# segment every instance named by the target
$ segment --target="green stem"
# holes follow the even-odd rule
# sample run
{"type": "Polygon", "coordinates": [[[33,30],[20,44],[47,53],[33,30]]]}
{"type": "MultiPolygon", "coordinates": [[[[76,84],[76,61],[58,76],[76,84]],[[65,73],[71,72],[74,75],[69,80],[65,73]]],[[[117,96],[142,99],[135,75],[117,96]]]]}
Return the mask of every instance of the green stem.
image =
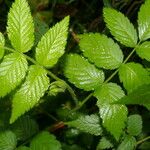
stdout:
{"type": "Polygon", "coordinates": [[[20,52],[8,47],[4,47],[4,49],[12,52],[17,52],[25,57],[27,57],[25,58],[34,64],[39,66],[45,69],[46,70],[48,75],[57,81],[61,81],[66,85],[67,89],[72,97],[77,107],[78,104],[78,100],[77,97],[74,92],[74,91],[70,86],[69,84],[68,84],[63,80],[58,77],[50,71],[42,66],[35,60],[27,55],[24,54],[20,52]]]}
{"type": "Polygon", "coordinates": [[[150,139],[150,136],[147,137],[142,139],[138,141],[136,145],[138,145],[150,139]]]}
{"type": "MultiPolygon", "coordinates": [[[[76,107],[72,110],[77,110],[81,108],[93,95],[93,93],[90,94],[81,102],[79,106],[76,107]]],[[[141,42],[139,42],[127,57],[123,62],[124,65],[131,57],[135,51],[137,47],[140,43],[141,42]]],[[[107,83],[118,73],[119,69],[116,69],[118,70],[114,70],[116,71],[114,72],[106,79],[104,83],[106,84],[107,83]]]]}

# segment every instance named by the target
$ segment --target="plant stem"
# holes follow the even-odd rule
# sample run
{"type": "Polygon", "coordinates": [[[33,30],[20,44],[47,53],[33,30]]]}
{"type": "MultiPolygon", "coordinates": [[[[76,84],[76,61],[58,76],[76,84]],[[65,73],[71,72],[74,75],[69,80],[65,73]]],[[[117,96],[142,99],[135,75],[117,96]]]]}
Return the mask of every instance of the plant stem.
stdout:
{"type": "Polygon", "coordinates": [[[146,137],[138,141],[136,145],[138,145],[150,139],[150,136],[149,136],[147,137],[146,137]]]}
{"type": "Polygon", "coordinates": [[[74,101],[74,102],[76,105],[77,107],[78,105],[78,100],[76,94],[75,94],[73,89],[71,88],[69,84],[68,84],[63,80],[58,77],[49,70],[46,68],[42,66],[35,60],[27,55],[13,49],[8,47],[3,47],[4,49],[12,52],[16,52],[24,56],[25,57],[27,57],[25,58],[34,64],[39,66],[45,69],[46,70],[48,75],[57,81],[61,81],[66,85],[67,89],[72,97],[74,101]]]}

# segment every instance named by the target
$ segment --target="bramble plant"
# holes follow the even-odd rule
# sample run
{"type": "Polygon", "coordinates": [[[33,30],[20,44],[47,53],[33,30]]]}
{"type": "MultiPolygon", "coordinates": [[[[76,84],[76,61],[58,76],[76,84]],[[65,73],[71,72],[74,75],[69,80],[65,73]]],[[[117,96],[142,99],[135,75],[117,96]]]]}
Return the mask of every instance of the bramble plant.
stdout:
{"type": "MultiPolygon", "coordinates": [[[[0,32],[0,89],[1,108],[0,121],[0,150],[59,150],[63,149],[69,150],[90,149],[88,148],[81,148],[77,145],[70,147],[63,141],[59,141],[54,134],[50,133],[48,127],[40,132],[37,122],[29,114],[36,112],[36,107],[40,107],[44,103],[52,96],[56,96],[61,92],[69,92],[74,103],[58,111],[57,114],[61,119],[57,125],[66,126],[71,130],[66,130],[66,136],[71,137],[78,137],[80,133],[86,133],[88,137],[96,138],[95,146],[96,150],[104,149],[133,150],[145,142],[146,144],[150,146],[148,133],[143,132],[144,125],[143,118],[138,111],[131,111],[133,105],[141,108],[148,112],[150,109],[150,76],[149,69],[144,67],[142,64],[131,59],[134,53],[142,60],[150,61],[150,42],[147,40],[150,39],[150,17],[148,13],[150,9],[150,0],[147,0],[141,7],[138,13],[138,33],[133,25],[125,15],[111,8],[103,8],[103,14],[105,23],[111,34],[109,37],[100,33],[86,33],[78,35],[79,43],[80,53],[70,53],[64,55],[66,46],[69,27],[69,15],[48,30],[44,29],[43,36],[37,35],[34,28],[36,23],[33,21],[28,4],[26,0],[15,0],[8,14],[7,33],[6,37],[0,32]],[[97,98],[97,103],[98,113],[96,109],[91,113],[86,110],[80,111],[90,98],[97,98]],[[60,78],[51,71],[60,62],[65,77],[60,78]],[[75,93],[76,89],[86,94],[90,93],[86,98],[81,101],[75,93]],[[10,101],[12,105],[10,114],[10,101]],[[127,50],[125,51],[124,46],[127,50]],[[115,78],[117,76],[120,78],[115,78]]],[[[49,114],[48,115],[58,121],[53,115],[49,114]]],[[[67,95],[69,100],[71,97],[67,95]]]]}

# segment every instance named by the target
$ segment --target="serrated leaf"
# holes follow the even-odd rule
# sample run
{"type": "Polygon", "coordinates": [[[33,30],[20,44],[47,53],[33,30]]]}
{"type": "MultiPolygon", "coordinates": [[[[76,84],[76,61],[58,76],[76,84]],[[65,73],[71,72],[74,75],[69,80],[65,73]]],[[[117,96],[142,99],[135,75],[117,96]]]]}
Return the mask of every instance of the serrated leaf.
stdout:
{"type": "Polygon", "coordinates": [[[0,65],[0,86],[1,88],[0,93],[0,97],[3,97],[9,93],[17,87],[25,77],[27,69],[28,69],[28,65],[27,61],[25,57],[18,53],[12,53],[10,54],[5,56],[1,64],[0,65]]]}
{"type": "Polygon", "coordinates": [[[71,127],[74,127],[84,132],[86,132],[97,136],[102,134],[102,129],[100,125],[100,118],[96,115],[85,115],[87,116],[82,116],[77,119],[78,120],[72,120],[74,121],[67,122],[67,125],[71,127]]]}
{"type": "Polygon", "coordinates": [[[123,84],[128,93],[132,92],[134,90],[140,86],[146,84],[150,83],[150,79],[148,71],[145,69],[144,69],[142,65],[137,63],[132,62],[125,64],[121,65],[121,67],[119,69],[119,77],[121,82],[123,82],[123,84]]]}
{"type": "Polygon", "coordinates": [[[17,137],[18,140],[23,141],[24,141],[30,138],[38,132],[38,126],[36,122],[28,116],[23,116],[19,118],[15,123],[10,126],[12,132],[13,131],[17,137]]]}
{"type": "Polygon", "coordinates": [[[30,66],[28,75],[24,83],[14,96],[13,98],[12,111],[11,117],[10,119],[10,123],[12,123],[19,117],[27,111],[28,111],[32,108],[38,103],[39,103],[40,98],[44,95],[45,91],[48,89],[49,83],[49,79],[47,76],[47,75],[46,71],[42,68],[38,66],[34,65],[33,65],[31,66],[30,66]]]}
{"type": "Polygon", "coordinates": [[[146,2],[142,5],[138,14],[138,25],[139,37],[141,41],[142,41],[146,40],[150,38],[150,21],[149,12],[148,14],[150,7],[150,1],[148,0],[146,1],[144,1],[146,2]]]}
{"type": "Polygon", "coordinates": [[[150,105],[150,89],[149,91],[150,87],[150,84],[146,85],[143,85],[139,87],[135,90],[134,90],[126,96],[125,96],[116,102],[114,103],[123,104],[133,104],[146,105],[150,105]]]}
{"type": "Polygon", "coordinates": [[[5,39],[2,33],[0,31],[0,59],[3,57],[4,53],[4,48],[3,48],[5,44],[5,39]]]}
{"type": "Polygon", "coordinates": [[[49,132],[44,131],[42,132],[35,137],[31,142],[30,147],[32,150],[61,150],[61,145],[59,141],[57,141],[56,137],[54,135],[47,133],[49,132]]]}
{"type": "Polygon", "coordinates": [[[124,92],[122,91],[121,87],[114,83],[108,83],[106,84],[105,84],[101,87],[96,89],[94,93],[94,96],[98,99],[97,104],[99,108],[100,116],[102,119],[102,123],[105,128],[114,136],[116,140],[118,140],[121,134],[123,129],[125,126],[125,122],[127,118],[127,109],[124,105],[120,105],[114,104],[115,105],[109,104],[118,100],[124,96],[124,92]]]}
{"type": "Polygon", "coordinates": [[[93,90],[98,86],[104,82],[104,72],[101,70],[96,68],[95,66],[91,64],[84,58],[79,55],[75,54],[70,54],[69,56],[68,54],[65,60],[64,67],[64,74],[69,80],[72,83],[77,87],[83,89],[87,91],[93,90]]]}
{"type": "Polygon", "coordinates": [[[15,134],[13,132],[9,131],[4,131],[0,133],[0,150],[14,150],[17,144],[17,140],[15,134]]]}
{"type": "Polygon", "coordinates": [[[97,146],[97,149],[96,150],[109,149],[113,147],[113,145],[106,137],[102,137],[100,141],[97,146]]]}
{"type": "Polygon", "coordinates": [[[140,115],[134,114],[136,115],[131,115],[128,117],[127,126],[127,130],[130,135],[134,136],[138,136],[142,131],[142,119],[140,115]]]}
{"type": "Polygon", "coordinates": [[[32,150],[30,148],[25,146],[22,146],[20,147],[14,150],[32,150]]]}
{"type": "Polygon", "coordinates": [[[79,45],[80,45],[80,49],[83,51],[83,55],[86,57],[97,66],[100,67],[107,69],[115,69],[119,67],[123,60],[123,55],[121,50],[118,44],[113,41],[112,39],[107,37],[107,36],[96,33],[97,34],[89,33],[91,34],[86,34],[82,35],[79,45]]]}
{"type": "Polygon", "coordinates": [[[143,43],[136,48],[136,52],[139,56],[140,57],[143,59],[147,59],[145,60],[150,61],[150,42],[148,41],[147,41],[143,43]]]}
{"type": "Polygon", "coordinates": [[[56,64],[58,60],[64,53],[65,46],[67,41],[68,28],[69,24],[69,17],[65,17],[61,22],[57,23],[54,27],[50,28],[48,32],[42,37],[40,42],[38,44],[36,50],[36,58],[37,62],[43,66],[48,67],[52,67],[56,64]]]}
{"type": "Polygon", "coordinates": [[[132,136],[130,136],[126,135],[126,136],[122,142],[119,146],[117,150],[134,150],[136,145],[136,139],[132,136]]]}
{"type": "Polygon", "coordinates": [[[106,25],[109,29],[111,33],[115,38],[117,40],[122,44],[128,47],[135,47],[137,43],[137,33],[133,25],[129,20],[128,18],[124,16],[121,12],[117,12],[116,10],[109,8],[104,8],[103,12],[104,14],[104,19],[106,23],[106,25]]]}
{"type": "Polygon", "coordinates": [[[18,51],[22,52],[26,52],[30,50],[34,43],[34,28],[33,19],[30,12],[30,9],[26,0],[15,0],[15,1],[12,6],[8,15],[7,31],[8,35],[9,38],[13,47],[18,51]]]}

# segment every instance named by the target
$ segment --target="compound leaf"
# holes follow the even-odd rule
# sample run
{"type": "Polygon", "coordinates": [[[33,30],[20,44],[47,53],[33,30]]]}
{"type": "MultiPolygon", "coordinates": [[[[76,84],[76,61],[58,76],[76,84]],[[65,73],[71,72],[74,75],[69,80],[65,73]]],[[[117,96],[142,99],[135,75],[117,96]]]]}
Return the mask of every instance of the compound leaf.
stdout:
{"type": "Polygon", "coordinates": [[[150,1],[148,0],[146,1],[144,1],[146,2],[142,5],[138,14],[138,25],[139,37],[141,41],[142,41],[146,40],[150,38],[150,21],[149,12],[148,14],[150,7],[150,1]]]}
{"type": "Polygon", "coordinates": [[[138,136],[142,131],[142,119],[140,115],[136,114],[135,115],[131,115],[128,117],[127,126],[127,130],[130,135],[134,136],[138,136]]]}
{"type": "Polygon", "coordinates": [[[126,106],[122,105],[118,105],[116,104],[112,105],[111,103],[116,101],[118,100],[124,96],[124,92],[122,91],[121,87],[114,83],[107,83],[109,84],[104,84],[104,85],[100,87],[95,90],[94,96],[98,99],[97,104],[99,108],[100,116],[102,119],[102,123],[105,128],[114,136],[116,140],[118,140],[121,134],[123,129],[125,126],[125,122],[127,118],[127,110],[126,106]]]}
{"type": "Polygon", "coordinates": [[[1,88],[0,93],[0,97],[3,97],[9,93],[17,87],[21,82],[24,78],[26,74],[27,68],[28,70],[28,65],[27,61],[25,57],[18,53],[12,53],[7,55],[6,55],[3,60],[1,64],[0,65],[0,86],[1,88]]]}
{"type": "Polygon", "coordinates": [[[150,61],[150,42],[148,41],[147,41],[143,43],[136,48],[136,52],[139,56],[140,57],[143,59],[147,59],[145,60],[150,61]]]}
{"type": "Polygon", "coordinates": [[[74,127],[84,132],[86,132],[97,136],[100,135],[101,135],[102,131],[102,129],[100,125],[100,118],[96,115],[85,115],[87,116],[82,116],[77,119],[78,120],[72,120],[74,121],[67,122],[67,125],[71,127],[74,127]]]}
{"type": "Polygon", "coordinates": [[[132,63],[123,64],[119,69],[119,77],[121,82],[123,82],[123,84],[128,93],[132,92],[135,89],[144,84],[148,84],[150,81],[150,79],[149,74],[147,70],[143,68],[143,66],[137,63],[136,63],[130,62],[132,63]]]}
{"type": "Polygon", "coordinates": [[[4,48],[3,48],[5,44],[5,39],[2,33],[0,31],[0,59],[3,57],[4,53],[4,48]]]}
{"type": "Polygon", "coordinates": [[[71,54],[66,57],[64,65],[64,72],[65,76],[69,79],[69,81],[79,88],[86,90],[86,91],[93,90],[102,83],[103,83],[104,79],[104,72],[102,70],[98,70],[95,66],[91,64],[84,58],[76,54],[71,54]]]}
{"type": "Polygon", "coordinates": [[[12,113],[11,116],[10,123],[13,123],[16,119],[27,111],[29,110],[37,104],[42,96],[43,96],[45,92],[48,88],[49,84],[49,79],[47,76],[47,72],[42,68],[38,66],[34,65],[33,65],[31,66],[30,66],[28,75],[24,83],[14,96],[13,99],[12,113]]]}
{"type": "Polygon", "coordinates": [[[9,131],[4,131],[0,133],[0,150],[14,150],[15,149],[17,144],[17,140],[15,134],[13,132],[9,131]]]}
{"type": "Polygon", "coordinates": [[[109,29],[111,33],[115,38],[117,40],[124,45],[128,47],[135,47],[137,43],[137,34],[136,29],[135,31],[133,24],[129,21],[130,20],[121,13],[116,11],[116,10],[109,8],[104,8],[103,12],[104,14],[104,19],[106,23],[106,25],[109,29]]]}
{"type": "Polygon", "coordinates": [[[33,19],[30,12],[30,9],[26,0],[15,0],[15,1],[12,6],[8,15],[8,24],[7,28],[8,36],[10,40],[13,47],[18,51],[22,52],[26,52],[30,50],[34,43],[34,28],[33,19]]]}
{"type": "Polygon", "coordinates": [[[132,136],[130,136],[126,135],[124,139],[120,145],[119,146],[117,150],[134,150],[136,145],[136,139],[132,136]]]}
{"type": "Polygon", "coordinates": [[[46,67],[52,67],[56,64],[58,60],[64,53],[65,46],[67,41],[68,28],[69,22],[69,17],[65,17],[62,21],[58,23],[47,32],[46,33],[41,39],[41,40],[38,44],[36,50],[36,59],[39,63],[40,64],[46,67]]]}
{"type": "Polygon", "coordinates": [[[44,131],[42,132],[35,137],[31,142],[30,147],[32,150],[61,150],[61,145],[59,141],[57,141],[55,136],[51,134],[47,133],[49,132],[44,131]]]}
{"type": "Polygon", "coordinates": [[[102,67],[106,69],[115,69],[119,67],[123,60],[123,55],[121,50],[118,44],[115,43],[112,39],[107,37],[108,36],[102,35],[101,35],[97,33],[96,34],[90,33],[91,34],[86,34],[82,35],[79,45],[80,45],[80,49],[82,50],[85,57],[86,57],[97,66],[100,67],[102,67]]]}

